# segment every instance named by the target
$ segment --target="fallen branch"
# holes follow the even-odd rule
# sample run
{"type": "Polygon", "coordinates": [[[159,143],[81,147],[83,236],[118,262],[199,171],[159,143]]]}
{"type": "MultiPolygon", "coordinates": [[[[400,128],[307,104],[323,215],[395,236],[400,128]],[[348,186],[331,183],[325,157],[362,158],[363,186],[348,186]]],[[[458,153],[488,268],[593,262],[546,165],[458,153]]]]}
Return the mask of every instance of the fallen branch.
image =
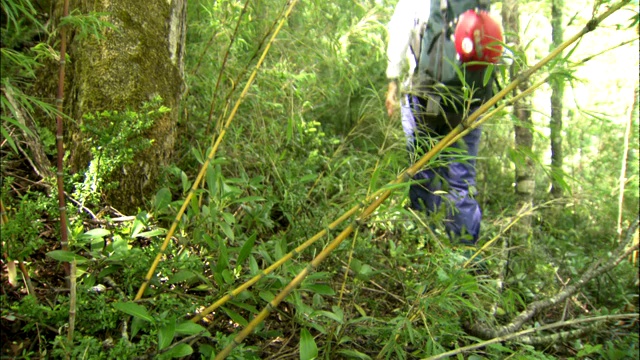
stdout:
{"type": "Polygon", "coordinates": [[[638,249],[638,244],[628,247],[638,227],[638,218],[628,230],[625,238],[614,251],[608,262],[603,265],[597,262],[587,269],[578,281],[568,287],[564,290],[549,298],[533,302],[523,311],[508,324],[497,328],[492,328],[488,325],[484,323],[468,324],[466,326],[469,332],[474,335],[484,339],[488,339],[495,338],[511,334],[519,330],[525,323],[531,319],[542,310],[550,307],[562,302],[577,293],[579,289],[591,280],[612,269],[636,250],[638,249]]]}
{"type": "Polygon", "coordinates": [[[423,359],[424,360],[435,360],[442,359],[465,352],[481,348],[493,344],[511,340],[521,337],[528,334],[540,331],[548,330],[560,327],[579,324],[581,323],[596,322],[609,320],[613,320],[637,318],[640,314],[636,313],[629,314],[611,315],[577,319],[558,322],[547,325],[525,330],[519,332],[497,337],[480,343],[463,347],[423,359]]]}

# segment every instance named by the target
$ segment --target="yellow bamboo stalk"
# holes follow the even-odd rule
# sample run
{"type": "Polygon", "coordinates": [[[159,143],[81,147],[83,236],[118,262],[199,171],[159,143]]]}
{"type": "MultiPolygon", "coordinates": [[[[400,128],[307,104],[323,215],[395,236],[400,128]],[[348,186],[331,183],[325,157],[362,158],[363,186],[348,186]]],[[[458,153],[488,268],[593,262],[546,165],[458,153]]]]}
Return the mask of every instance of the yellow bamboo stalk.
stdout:
{"type": "Polygon", "coordinates": [[[283,17],[265,47],[242,92],[236,102],[224,125],[200,170],[190,190],[176,216],[161,246],[161,247],[144,279],[134,300],[140,300],[142,297],[164,253],[168,247],[171,238],[175,232],[182,217],[200,184],[204,176],[209,165],[213,160],[230,124],[234,119],[240,105],[246,96],[269,50],[275,39],[298,0],[293,0],[290,3],[283,17]]]}
{"type": "MultiPolygon", "coordinates": [[[[630,2],[630,0],[622,0],[612,6],[604,13],[598,17],[593,19],[578,33],[553,50],[550,54],[533,66],[519,75],[516,79],[481,106],[463,122],[455,128],[413,165],[404,171],[394,180],[390,182],[385,190],[359,215],[355,222],[359,225],[378,208],[380,204],[386,200],[395,188],[393,185],[407,181],[421,169],[436,155],[445,148],[452,144],[464,132],[469,130],[472,125],[477,121],[476,127],[482,122],[486,121],[487,117],[478,120],[484,114],[493,106],[521,83],[548,63],[565,49],[587,33],[595,29],[600,22],[622,7],[630,2]]],[[[289,295],[304,279],[314,269],[354,231],[354,225],[350,224],[324,249],[252,320],[233,340],[233,341],[218,354],[215,359],[223,359],[253,331],[285,297],[289,295]]]]}

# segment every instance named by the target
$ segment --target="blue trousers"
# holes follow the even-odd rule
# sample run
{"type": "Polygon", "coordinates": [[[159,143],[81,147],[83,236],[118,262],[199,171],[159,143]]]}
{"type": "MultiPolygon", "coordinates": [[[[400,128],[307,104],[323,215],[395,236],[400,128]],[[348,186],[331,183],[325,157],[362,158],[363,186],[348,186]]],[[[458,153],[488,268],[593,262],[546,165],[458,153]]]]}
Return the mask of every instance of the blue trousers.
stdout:
{"type": "MultiPolygon", "coordinates": [[[[427,215],[437,211],[444,205],[446,214],[445,225],[447,233],[452,241],[473,245],[478,241],[482,216],[481,210],[475,198],[477,194],[476,185],[476,160],[481,134],[481,128],[476,128],[451,147],[463,150],[455,152],[456,156],[467,155],[463,160],[456,159],[445,165],[428,168],[417,173],[414,177],[414,182],[410,187],[409,194],[412,209],[419,211],[426,211],[427,215]]],[[[447,125],[439,128],[428,128],[422,121],[416,108],[417,98],[407,96],[401,109],[403,128],[407,137],[409,150],[414,154],[421,154],[420,150],[427,150],[429,138],[447,135],[450,129],[447,125]]]]}

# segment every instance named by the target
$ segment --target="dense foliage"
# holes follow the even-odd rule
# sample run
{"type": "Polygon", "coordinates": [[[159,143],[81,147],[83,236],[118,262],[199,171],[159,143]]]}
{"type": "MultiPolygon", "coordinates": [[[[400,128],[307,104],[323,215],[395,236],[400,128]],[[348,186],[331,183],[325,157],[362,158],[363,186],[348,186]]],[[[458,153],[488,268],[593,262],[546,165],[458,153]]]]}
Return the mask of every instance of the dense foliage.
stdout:
{"type": "MultiPolygon", "coordinates": [[[[442,213],[429,218],[407,209],[406,184],[388,186],[396,191],[365,222],[351,218],[337,225],[335,219],[385,186],[407,167],[409,160],[399,119],[389,119],[384,109],[386,25],[396,1],[374,0],[300,2],[285,19],[286,1],[189,0],[188,4],[184,94],[172,164],[164,169],[157,190],[137,213],[122,214],[101,196],[119,186],[112,176],[126,164],[134,164],[135,154],[155,142],[144,135],[156,118],[169,111],[157,97],[126,111],[116,109],[85,115],[79,127],[90,146],[92,159],[85,169],[64,171],[71,251],[60,250],[57,193],[53,175],[55,129],[48,127],[56,113],[52,98],[40,98],[34,86],[37,75],[59,57],[59,31],[52,26],[47,1],[2,0],[1,36],[2,70],[2,268],[2,356],[17,358],[213,358],[302,271],[311,272],[229,356],[238,359],[279,358],[412,359],[459,351],[466,359],[638,358],[638,262],[628,258],[606,267],[618,255],[617,244],[636,236],[639,203],[637,5],[626,7],[532,78],[564,82],[564,173],[551,170],[549,148],[549,90],[543,86],[532,98],[534,146],[530,154],[515,151],[513,129],[516,120],[507,108],[485,123],[478,165],[480,202],[485,216],[478,249],[451,244],[442,229],[442,213]],[[515,162],[534,159],[537,184],[533,208],[521,208],[513,190],[515,162]],[[518,315],[580,283],[576,291],[559,302],[542,306],[521,328],[532,333],[508,339],[490,330],[512,323],[518,315]],[[176,227],[141,300],[133,301],[172,224],[176,227]],[[349,224],[356,230],[314,269],[308,265],[349,224]],[[240,95],[264,50],[270,48],[245,98],[240,95]],[[229,300],[194,324],[189,320],[229,293],[229,300]],[[323,229],[328,233],[303,251],[293,251],[323,229]],[[564,188],[559,199],[548,192],[552,178],[564,188]],[[224,135],[214,159],[206,159],[220,133],[224,135]],[[257,276],[261,280],[237,294],[234,289],[257,276]],[[285,23],[272,45],[269,40],[281,20],[285,23]],[[476,348],[460,349],[495,338],[499,340],[476,348]],[[604,269],[585,284],[577,279],[604,269]],[[293,259],[267,272],[286,255],[293,259]],[[72,276],[65,276],[66,263],[72,263],[72,276]],[[202,180],[195,177],[205,163],[202,180]],[[529,226],[516,226],[527,217],[529,226]]],[[[550,2],[530,0],[521,5],[522,50],[514,55],[526,68],[547,54],[551,45],[550,2]]],[[[101,29],[112,28],[104,14],[76,14],[68,24],[78,36],[100,37],[101,29]]],[[[565,38],[582,28],[593,14],[582,2],[565,2],[565,38]]],[[[432,164],[460,157],[455,152],[434,160],[432,164]]],[[[592,9],[600,14],[608,5],[598,0],[592,9]]],[[[506,86],[505,71],[499,81],[506,86]]]]}

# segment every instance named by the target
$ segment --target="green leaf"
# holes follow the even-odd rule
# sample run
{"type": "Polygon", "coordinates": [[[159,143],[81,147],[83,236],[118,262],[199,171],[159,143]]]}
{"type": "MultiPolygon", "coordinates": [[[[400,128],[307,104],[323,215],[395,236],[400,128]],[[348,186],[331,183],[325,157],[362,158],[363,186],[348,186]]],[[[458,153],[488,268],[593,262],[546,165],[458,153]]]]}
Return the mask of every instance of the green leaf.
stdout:
{"type": "Polygon", "coordinates": [[[299,346],[300,350],[300,360],[310,360],[315,359],[318,355],[318,349],[314,339],[307,329],[303,328],[300,333],[300,342],[299,346]]]}
{"type": "Polygon", "coordinates": [[[264,291],[260,291],[259,293],[259,297],[263,300],[267,302],[271,302],[275,297],[275,295],[270,291],[266,290],[264,291]]]}
{"type": "Polygon", "coordinates": [[[167,284],[173,284],[181,282],[190,280],[197,277],[197,276],[193,271],[187,270],[180,270],[175,274],[168,279],[167,284]]]}
{"type": "Polygon", "coordinates": [[[255,242],[257,233],[256,235],[255,231],[245,242],[240,250],[236,264],[241,264],[243,263],[245,259],[247,259],[250,254],[255,242]]]}
{"type": "Polygon", "coordinates": [[[342,324],[343,320],[341,316],[332,312],[321,310],[321,311],[314,312],[318,314],[318,315],[322,315],[327,317],[341,324],[342,324]]]}
{"type": "Polygon", "coordinates": [[[209,191],[209,195],[212,197],[217,197],[217,182],[219,171],[219,165],[215,167],[209,167],[207,170],[206,176],[206,180],[209,191]]]}
{"type": "Polygon", "coordinates": [[[335,295],[335,292],[330,286],[322,284],[311,284],[307,285],[303,285],[302,289],[311,291],[318,294],[322,295],[326,295],[330,296],[335,295]]]}
{"type": "Polygon", "coordinates": [[[149,238],[155,236],[165,235],[167,232],[167,230],[165,229],[156,229],[150,231],[138,233],[136,236],[137,237],[142,237],[149,238]]]}
{"type": "Polygon", "coordinates": [[[135,337],[141,328],[142,329],[147,323],[147,322],[139,318],[135,317],[132,319],[131,328],[131,338],[135,337]]]}
{"type": "Polygon", "coordinates": [[[489,64],[485,70],[485,71],[483,79],[483,87],[486,87],[491,79],[494,72],[494,64],[489,64]]]}
{"type": "Polygon", "coordinates": [[[341,354],[350,359],[360,359],[369,360],[372,358],[367,355],[356,350],[342,349],[341,349],[336,352],[339,354],[341,354]]]}
{"type": "Polygon", "coordinates": [[[239,204],[251,202],[265,201],[265,198],[257,196],[250,196],[246,197],[240,198],[231,202],[232,204],[237,203],[241,203],[239,204]]]}
{"type": "Polygon", "coordinates": [[[172,195],[171,194],[170,190],[167,188],[161,188],[156,194],[154,198],[153,206],[156,211],[162,210],[168,206],[171,202],[172,195]]]}
{"type": "Polygon", "coordinates": [[[102,238],[111,234],[111,232],[105,229],[100,228],[96,228],[90,230],[86,232],[81,236],[85,236],[89,238],[102,238]]]}
{"type": "Polygon", "coordinates": [[[158,332],[158,349],[161,350],[169,346],[173,341],[175,334],[175,327],[176,329],[175,319],[170,319],[168,323],[160,328],[158,332]]]}
{"type": "Polygon", "coordinates": [[[232,240],[235,238],[234,233],[231,227],[227,222],[223,221],[219,223],[219,224],[222,230],[227,237],[232,240]]]}
{"type": "Polygon", "coordinates": [[[116,309],[134,317],[143,320],[147,321],[151,323],[155,323],[155,319],[150,315],[144,307],[135,303],[131,302],[119,302],[112,304],[116,309]]]}
{"type": "Polygon", "coordinates": [[[298,181],[301,183],[305,183],[316,179],[318,175],[316,174],[309,174],[304,176],[298,181]]]}
{"type": "Polygon", "coordinates": [[[224,307],[220,308],[236,323],[241,325],[245,328],[248,324],[248,321],[245,319],[239,314],[235,312],[234,311],[224,307]]]}
{"type": "Polygon", "coordinates": [[[175,329],[176,334],[185,335],[189,336],[198,334],[202,333],[206,336],[208,336],[211,334],[204,327],[191,321],[186,321],[177,325],[175,329]]]}
{"type": "Polygon", "coordinates": [[[215,268],[215,272],[218,273],[222,273],[222,271],[228,268],[228,253],[226,245],[224,239],[220,238],[218,242],[219,249],[219,256],[218,261],[215,268]]]}
{"type": "Polygon", "coordinates": [[[183,171],[181,173],[181,180],[183,191],[183,193],[187,193],[191,187],[191,183],[188,178],[187,174],[183,171]]]}
{"type": "Polygon", "coordinates": [[[75,260],[77,264],[81,264],[85,263],[90,260],[81,256],[70,251],[58,250],[47,252],[46,255],[58,261],[63,262],[71,262],[75,260]]]}
{"type": "Polygon", "coordinates": [[[163,359],[180,358],[193,354],[193,349],[190,345],[182,343],[177,345],[173,348],[161,356],[163,359]]]}

